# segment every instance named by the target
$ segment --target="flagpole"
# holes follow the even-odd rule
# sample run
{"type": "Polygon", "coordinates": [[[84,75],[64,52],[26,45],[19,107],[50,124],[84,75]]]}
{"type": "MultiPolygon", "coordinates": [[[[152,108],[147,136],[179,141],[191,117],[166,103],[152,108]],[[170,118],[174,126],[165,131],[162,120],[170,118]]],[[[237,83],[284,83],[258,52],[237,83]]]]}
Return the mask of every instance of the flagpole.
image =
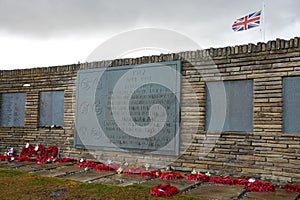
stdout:
{"type": "Polygon", "coordinates": [[[262,1],[262,22],[260,28],[261,26],[260,32],[261,30],[261,38],[264,43],[265,41],[265,3],[266,2],[262,1]]]}

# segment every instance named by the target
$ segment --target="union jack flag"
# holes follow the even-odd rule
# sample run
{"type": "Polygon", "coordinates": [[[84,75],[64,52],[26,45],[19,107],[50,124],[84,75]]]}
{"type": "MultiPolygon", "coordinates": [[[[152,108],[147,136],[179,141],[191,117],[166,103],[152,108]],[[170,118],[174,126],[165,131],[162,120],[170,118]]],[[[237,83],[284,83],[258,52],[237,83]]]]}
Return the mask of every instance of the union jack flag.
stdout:
{"type": "Polygon", "coordinates": [[[256,12],[255,12],[248,15],[244,17],[238,19],[233,23],[232,28],[235,31],[242,31],[257,27],[261,24],[260,23],[261,10],[256,12]]]}

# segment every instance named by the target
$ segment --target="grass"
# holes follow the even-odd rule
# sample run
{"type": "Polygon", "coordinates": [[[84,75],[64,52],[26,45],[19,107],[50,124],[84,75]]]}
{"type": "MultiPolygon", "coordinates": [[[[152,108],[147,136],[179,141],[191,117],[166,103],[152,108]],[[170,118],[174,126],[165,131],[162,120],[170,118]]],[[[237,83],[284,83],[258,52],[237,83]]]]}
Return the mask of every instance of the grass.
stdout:
{"type": "Polygon", "coordinates": [[[0,178],[15,177],[19,177],[26,176],[26,173],[20,172],[21,171],[9,170],[1,170],[0,173],[0,178]]]}
{"type": "MultiPolygon", "coordinates": [[[[128,200],[159,199],[154,197],[149,194],[151,187],[143,185],[134,185],[123,187],[109,185],[86,183],[82,183],[60,178],[41,177],[35,174],[30,174],[14,170],[0,170],[0,199],[6,200],[36,200],[41,199],[45,200],[50,199],[66,199],[83,200],[87,199],[94,200],[100,199],[111,200],[128,200]]],[[[168,199],[199,199],[180,194],[168,199]]]]}

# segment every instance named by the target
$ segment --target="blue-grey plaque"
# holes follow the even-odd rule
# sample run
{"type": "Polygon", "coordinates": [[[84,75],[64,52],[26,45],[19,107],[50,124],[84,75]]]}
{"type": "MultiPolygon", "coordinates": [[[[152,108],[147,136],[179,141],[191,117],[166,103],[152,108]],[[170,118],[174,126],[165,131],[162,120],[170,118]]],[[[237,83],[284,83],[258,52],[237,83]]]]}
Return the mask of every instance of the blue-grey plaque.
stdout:
{"type": "Polygon", "coordinates": [[[44,92],[40,92],[40,97],[39,118],[39,126],[51,126],[53,125],[59,127],[63,127],[64,123],[64,91],[46,91],[44,92]]]}
{"type": "Polygon", "coordinates": [[[75,129],[75,147],[80,148],[104,150],[124,151],[144,153],[151,153],[163,155],[179,155],[179,149],[180,98],[180,74],[181,66],[179,61],[160,63],[95,69],[89,70],[79,70],[77,76],[76,118],[75,129]]]}
{"type": "Polygon", "coordinates": [[[286,133],[300,133],[300,124],[298,120],[300,116],[300,109],[299,105],[300,99],[300,86],[299,88],[300,82],[300,76],[296,76],[292,77],[284,77],[283,80],[283,132],[286,133]]]}
{"type": "Polygon", "coordinates": [[[253,80],[235,80],[233,81],[226,81],[206,82],[206,131],[238,131],[253,132],[253,80]],[[226,111],[225,120],[223,121],[220,117],[222,109],[226,111]]]}
{"type": "Polygon", "coordinates": [[[26,93],[3,93],[1,96],[1,112],[0,125],[3,126],[16,127],[20,127],[24,126],[25,113],[25,109],[26,93]]]}

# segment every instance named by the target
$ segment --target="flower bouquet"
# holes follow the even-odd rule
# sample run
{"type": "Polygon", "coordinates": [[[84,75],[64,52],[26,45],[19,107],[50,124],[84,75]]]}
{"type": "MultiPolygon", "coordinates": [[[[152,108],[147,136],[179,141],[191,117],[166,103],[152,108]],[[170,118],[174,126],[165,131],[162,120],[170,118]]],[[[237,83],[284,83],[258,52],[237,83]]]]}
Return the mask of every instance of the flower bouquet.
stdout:
{"type": "Polygon", "coordinates": [[[159,170],[152,170],[150,171],[143,171],[141,174],[142,177],[149,178],[157,178],[161,176],[162,172],[159,170]]]}
{"type": "Polygon", "coordinates": [[[28,143],[24,146],[26,147],[23,147],[21,153],[20,152],[20,157],[31,157],[35,155],[36,155],[36,153],[33,146],[28,143]]]}
{"type": "Polygon", "coordinates": [[[174,186],[169,185],[171,184],[162,185],[160,184],[156,186],[151,189],[150,194],[156,197],[165,197],[163,198],[169,197],[175,195],[179,192],[178,189],[174,186]]]}
{"type": "Polygon", "coordinates": [[[84,168],[93,168],[98,164],[96,162],[92,161],[85,161],[82,159],[78,162],[77,163],[77,167],[84,168]]]}
{"type": "Polygon", "coordinates": [[[300,186],[296,186],[291,184],[287,184],[282,188],[285,189],[287,191],[292,192],[296,192],[300,193],[300,186]]]}
{"type": "Polygon", "coordinates": [[[276,186],[271,184],[272,183],[262,182],[260,180],[256,180],[253,182],[248,182],[250,183],[246,186],[246,190],[252,192],[275,192],[276,186]]]}
{"type": "Polygon", "coordinates": [[[189,181],[200,182],[208,182],[209,180],[209,176],[205,174],[199,173],[195,173],[197,174],[189,174],[184,178],[189,181]]]}
{"type": "Polygon", "coordinates": [[[170,180],[178,180],[184,178],[180,173],[176,172],[164,172],[166,173],[162,173],[160,176],[160,179],[165,181],[170,180]]]}
{"type": "Polygon", "coordinates": [[[218,176],[214,176],[210,178],[209,182],[213,184],[217,184],[228,185],[234,185],[234,183],[235,183],[233,178],[226,176],[222,176],[216,177],[218,176]]]}
{"type": "Polygon", "coordinates": [[[118,165],[114,163],[111,162],[113,161],[108,161],[104,164],[105,163],[97,164],[94,168],[94,170],[97,171],[109,171],[116,170],[118,169],[118,165]]]}
{"type": "Polygon", "coordinates": [[[129,165],[123,170],[123,174],[141,174],[144,170],[141,165],[140,163],[136,162],[134,163],[129,165]]]}
{"type": "Polygon", "coordinates": [[[234,184],[238,186],[241,186],[246,187],[249,183],[250,178],[237,178],[234,180],[234,184]]]}
{"type": "Polygon", "coordinates": [[[75,160],[71,158],[63,157],[65,158],[59,158],[54,161],[54,163],[61,163],[72,162],[75,160]]]}

